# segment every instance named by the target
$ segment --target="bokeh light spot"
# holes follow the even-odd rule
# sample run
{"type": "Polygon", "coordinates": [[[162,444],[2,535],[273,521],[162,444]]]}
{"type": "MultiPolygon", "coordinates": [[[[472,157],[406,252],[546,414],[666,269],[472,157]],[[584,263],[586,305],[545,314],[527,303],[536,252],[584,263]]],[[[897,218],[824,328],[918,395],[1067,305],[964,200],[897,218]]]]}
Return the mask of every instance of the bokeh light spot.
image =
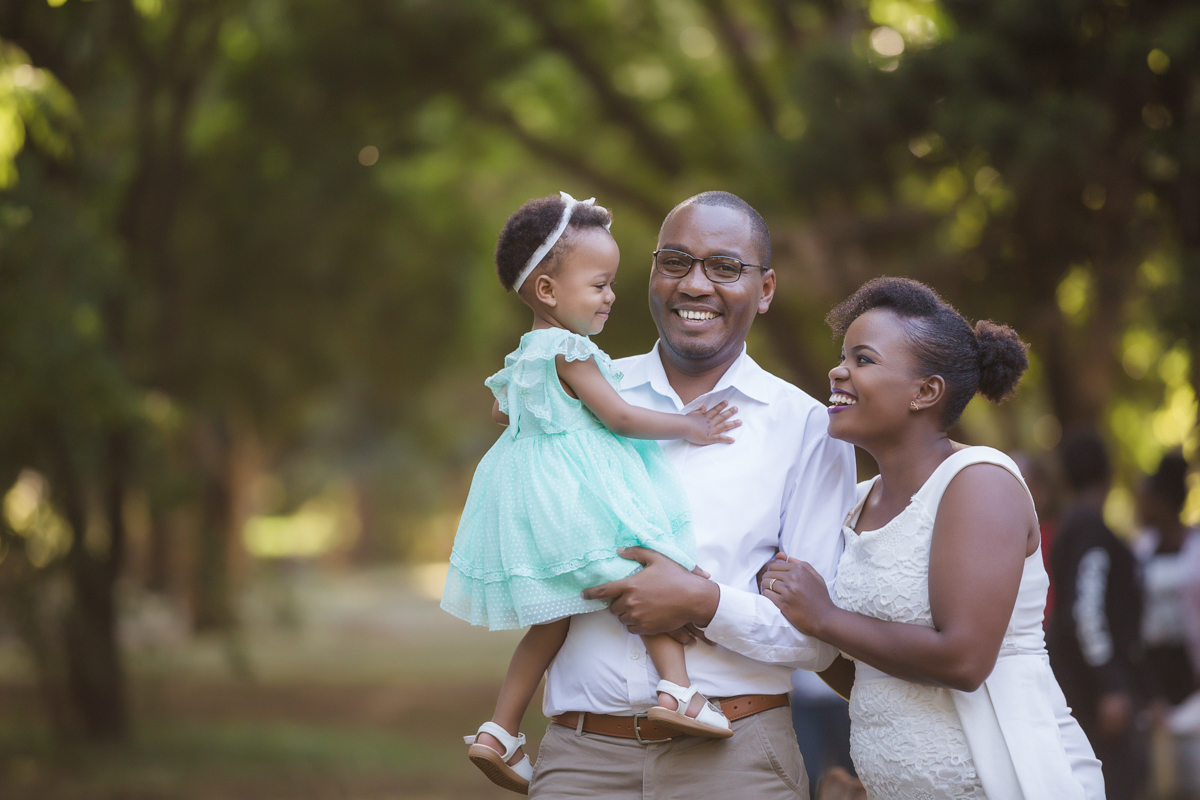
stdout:
{"type": "Polygon", "coordinates": [[[870,43],[873,50],[880,55],[886,57],[896,57],[903,53],[905,46],[904,39],[898,31],[886,26],[880,26],[872,31],[870,35],[870,43]]]}
{"type": "Polygon", "coordinates": [[[715,52],[716,46],[715,38],[708,29],[700,26],[693,26],[685,29],[680,33],[679,41],[681,49],[686,56],[695,59],[701,59],[709,57],[715,52]]]}
{"type": "Polygon", "coordinates": [[[1088,304],[1093,292],[1093,281],[1091,273],[1087,267],[1078,265],[1073,267],[1063,279],[1056,290],[1056,298],[1061,312],[1073,325],[1080,325],[1086,320],[1088,304]]]}
{"type": "Polygon", "coordinates": [[[1142,118],[1147,127],[1153,130],[1161,130],[1170,126],[1173,120],[1173,116],[1168,108],[1159,104],[1146,104],[1142,109],[1142,118]]]}
{"type": "Polygon", "coordinates": [[[1147,59],[1148,66],[1154,74],[1162,75],[1168,72],[1170,65],[1170,58],[1163,50],[1155,48],[1149,53],[1147,59]]]}
{"type": "Polygon", "coordinates": [[[1057,446],[1061,438],[1062,432],[1062,425],[1056,416],[1052,414],[1046,414],[1036,420],[1033,426],[1032,432],[1035,443],[1044,450],[1050,450],[1057,446]]]}
{"type": "Polygon", "coordinates": [[[378,148],[372,145],[369,145],[362,148],[358,155],[358,162],[364,166],[372,166],[378,162],[380,154],[378,148]]]}

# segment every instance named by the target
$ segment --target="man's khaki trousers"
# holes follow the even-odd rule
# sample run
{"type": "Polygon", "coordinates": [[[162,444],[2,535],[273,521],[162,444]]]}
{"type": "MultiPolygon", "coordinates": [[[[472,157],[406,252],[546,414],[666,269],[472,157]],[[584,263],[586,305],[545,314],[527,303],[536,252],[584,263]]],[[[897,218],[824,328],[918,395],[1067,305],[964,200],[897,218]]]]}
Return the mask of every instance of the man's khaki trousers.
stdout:
{"type": "Polygon", "coordinates": [[[635,740],[587,734],[551,722],[541,744],[529,793],[531,800],[565,800],[569,798],[603,798],[607,800],[698,800],[702,798],[753,798],[757,800],[809,800],[808,780],[795,737],[789,708],[783,706],[732,722],[734,735],[727,739],[704,739],[687,735],[661,744],[642,745],[635,740]]]}

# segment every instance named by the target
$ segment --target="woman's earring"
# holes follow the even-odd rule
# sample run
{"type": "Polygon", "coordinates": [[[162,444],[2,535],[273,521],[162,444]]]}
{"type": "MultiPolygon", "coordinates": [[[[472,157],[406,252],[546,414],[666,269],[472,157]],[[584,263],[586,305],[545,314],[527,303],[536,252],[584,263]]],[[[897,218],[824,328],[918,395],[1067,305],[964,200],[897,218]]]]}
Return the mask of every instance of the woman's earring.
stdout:
{"type": "Polygon", "coordinates": [[[919,410],[917,404],[915,400],[914,400],[910,402],[910,406],[912,410],[919,410]]]}

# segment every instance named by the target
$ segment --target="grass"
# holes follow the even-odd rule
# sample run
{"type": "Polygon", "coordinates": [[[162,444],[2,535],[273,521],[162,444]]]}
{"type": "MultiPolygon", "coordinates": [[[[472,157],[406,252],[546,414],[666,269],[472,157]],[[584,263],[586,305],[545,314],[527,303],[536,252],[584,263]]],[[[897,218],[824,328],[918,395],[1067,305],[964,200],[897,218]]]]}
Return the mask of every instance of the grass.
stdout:
{"type": "MultiPolygon", "coordinates": [[[[0,646],[0,799],[9,800],[432,800],[467,797],[511,799],[517,796],[493,786],[466,760],[461,737],[488,717],[519,631],[489,634],[452,619],[411,585],[400,570],[355,575],[315,575],[295,588],[301,624],[290,628],[255,622],[240,639],[193,638],[178,632],[146,637],[134,621],[126,633],[134,732],[121,746],[64,746],[51,740],[41,715],[27,661],[11,641],[0,646]]],[[[533,754],[547,722],[534,707],[523,724],[533,754]]]]}

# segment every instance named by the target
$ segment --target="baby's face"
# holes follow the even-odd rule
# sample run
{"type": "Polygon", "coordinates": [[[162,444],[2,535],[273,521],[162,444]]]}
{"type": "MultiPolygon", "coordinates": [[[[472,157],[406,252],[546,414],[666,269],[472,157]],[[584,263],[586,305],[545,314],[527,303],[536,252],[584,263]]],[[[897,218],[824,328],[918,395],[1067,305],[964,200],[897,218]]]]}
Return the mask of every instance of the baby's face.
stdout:
{"type": "Polygon", "coordinates": [[[603,329],[615,298],[613,289],[619,262],[619,248],[610,234],[602,229],[594,228],[577,233],[571,248],[553,278],[556,304],[551,313],[555,320],[565,328],[579,335],[595,335],[603,329]]]}

